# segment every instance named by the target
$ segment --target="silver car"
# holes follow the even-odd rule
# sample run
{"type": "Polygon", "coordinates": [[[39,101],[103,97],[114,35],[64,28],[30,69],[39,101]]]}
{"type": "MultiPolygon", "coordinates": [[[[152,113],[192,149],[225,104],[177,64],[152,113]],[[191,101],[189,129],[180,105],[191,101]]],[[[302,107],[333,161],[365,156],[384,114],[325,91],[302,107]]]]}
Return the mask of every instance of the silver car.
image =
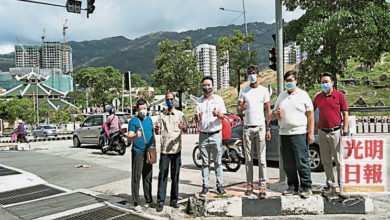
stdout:
{"type": "MultiPolygon", "coordinates": [[[[99,141],[101,137],[102,127],[102,126],[106,121],[107,116],[108,118],[108,113],[103,113],[101,114],[96,114],[88,116],[80,126],[80,128],[79,128],[74,131],[73,138],[73,143],[74,147],[79,147],[83,144],[92,144],[97,145],[100,143],[99,141]]],[[[132,117],[128,114],[122,113],[116,113],[116,114],[119,118],[122,128],[127,130],[128,126],[128,123],[131,118],[132,117]]]]}
{"type": "Polygon", "coordinates": [[[34,138],[41,137],[45,137],[45,138],[49,136],[55,136],[55,138],[58,134],[57,129],[51,126],[47,125],[41,125],[43,126],[39,126],[31,132],[34,138]]]}

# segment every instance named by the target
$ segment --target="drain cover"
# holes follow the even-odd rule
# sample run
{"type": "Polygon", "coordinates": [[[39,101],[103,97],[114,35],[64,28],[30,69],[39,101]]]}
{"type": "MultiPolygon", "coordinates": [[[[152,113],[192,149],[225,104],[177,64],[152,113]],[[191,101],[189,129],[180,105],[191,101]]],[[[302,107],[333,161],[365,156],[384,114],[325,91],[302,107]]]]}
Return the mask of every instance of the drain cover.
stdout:
{"type": "Polygon", "coordinates": [[[13,170],[0,166],[0,176],[4,176],[11,175],[20,174],[20,172],[13,170]]]}
{"type": "Polygon", "coordinates": [[[7,207],[7,211],[23,219],[33,219],[50,215],[73,209],[94,204],[101,202],[103,200],[81,193],[73,193],[69,194],[61,195],[55,197],[42,199],[36,201],[23,204],[15,205],[16,206],[7,207]]]}
{"type": "Polygon", "coordinates": [[[0,204],[2,205],[6,205],[18,203],[32,200],[45,197],[65,192],[64,191],[57,189],[51,187],[46,185],[37,185],[31,187],[23,188],[10,191],[5,191],[7,192],[0,193],[0,204]]]}
{"type": "Polygon", "coordinates": [[[100,220],[109,219],[116,219],[115,217],[126,215],[128,213],[107,206],[103,206],[98,208],[85,211],[56,219],[57,220],[91,220],[102,219],[100,220]]]}

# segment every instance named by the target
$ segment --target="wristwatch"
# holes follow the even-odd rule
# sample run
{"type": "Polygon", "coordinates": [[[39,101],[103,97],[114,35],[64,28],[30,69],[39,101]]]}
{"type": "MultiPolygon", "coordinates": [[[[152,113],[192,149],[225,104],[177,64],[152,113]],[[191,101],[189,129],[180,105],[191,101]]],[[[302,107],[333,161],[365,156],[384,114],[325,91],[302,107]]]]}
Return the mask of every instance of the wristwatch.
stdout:
{"type": "Polygon", "coordinates": [[[271,127],[268,127],[267,125],[266,130],[271,130],[271,127]]]}
{"type": "Polygon", "coordinates": [[[343,132],[342,136],[348,136],[349,134],[349,132],[343,132]]]}

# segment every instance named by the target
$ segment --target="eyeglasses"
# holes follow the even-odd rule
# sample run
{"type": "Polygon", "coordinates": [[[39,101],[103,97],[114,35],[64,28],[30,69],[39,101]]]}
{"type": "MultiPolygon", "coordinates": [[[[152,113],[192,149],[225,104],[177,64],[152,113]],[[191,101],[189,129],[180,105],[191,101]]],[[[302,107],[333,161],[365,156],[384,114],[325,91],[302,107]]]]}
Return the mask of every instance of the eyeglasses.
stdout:
{"type": "Polygon", "coordinates": [[[174,101],[174,98],[168,98],[165,100],[170,101],[174,101]]]}

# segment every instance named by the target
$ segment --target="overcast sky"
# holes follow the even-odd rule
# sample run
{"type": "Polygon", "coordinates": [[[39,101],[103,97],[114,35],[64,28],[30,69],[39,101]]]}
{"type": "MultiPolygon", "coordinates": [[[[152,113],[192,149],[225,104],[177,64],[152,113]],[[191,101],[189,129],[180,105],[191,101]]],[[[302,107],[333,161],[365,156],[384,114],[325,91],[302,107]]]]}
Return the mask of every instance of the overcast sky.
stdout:
{"type": "MultiPolygon", "coordinates": [[[[241,0],[95,0],[96,10],[87,20],[85,10],[80,14],[67,13],[65,8],[34,4],[15,0],[0,0],[0,54],[12,52],[17,38],[24,44],[39,44],[42,32],[42,28],[46,30],[46,39],[50,41],[62,41],[62,25],[68,18],[66,37],[66,41],[74,41],[93,40],[116,36],[124,36],[130,40],[146,34],[161,31],[183,31],[218,26],[243,23],[243,16],[238,12],[220,11],[220,7],[235,10],[242,11],[243,7],[241,0]]],[[[247,22],[260,22],[271,23],[275,22],[275,9],[274,0],[245,0],[245,6],[247,13],[247,22]]],[[[300,9],[290,13],[283,10],[283,15],[286,21],[299,18],[304,12],[300,9]]],[[[37,0],[41,1],[65,5],[66,0],[37,0]]],[[[82,7],[86,8],[86,0],[82,0],[82,7]]]]}

